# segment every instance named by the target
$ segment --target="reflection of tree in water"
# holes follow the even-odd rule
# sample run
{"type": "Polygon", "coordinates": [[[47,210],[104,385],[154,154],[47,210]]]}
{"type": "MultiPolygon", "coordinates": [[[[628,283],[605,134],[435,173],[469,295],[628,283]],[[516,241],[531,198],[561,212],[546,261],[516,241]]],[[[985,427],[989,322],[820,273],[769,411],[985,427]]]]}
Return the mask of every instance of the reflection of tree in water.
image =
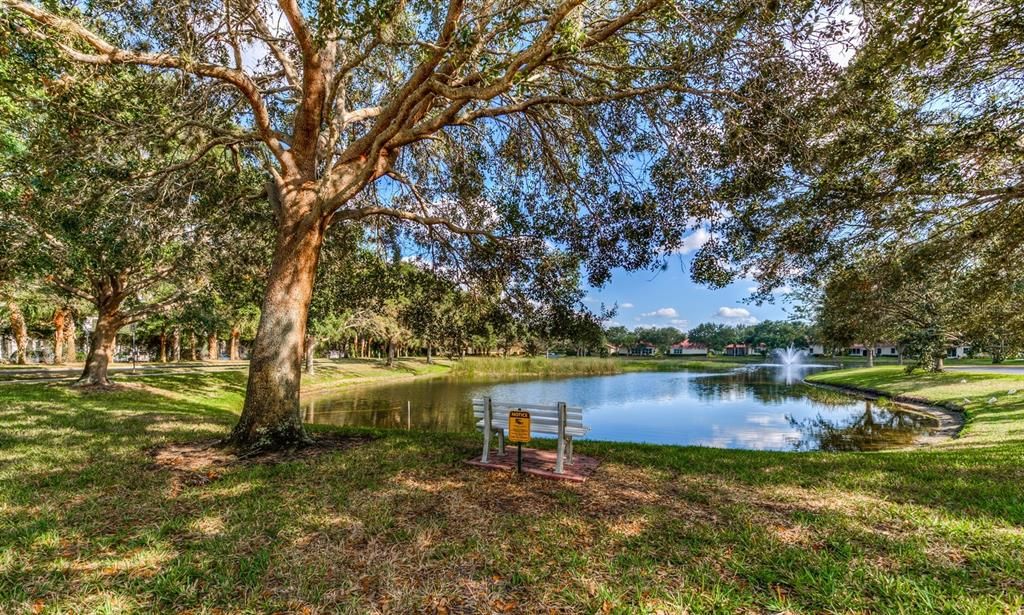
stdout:
{"type": "Polygon", "coordinates": [[[448,432],[470,431],[474,428],[470,407],[460,387],[446,387],[424,382],[422,387],[417,386],[352,388],[345,391],[344,396],[332,397],[313,397],[302,402],[303,421],[311,423],[378,428],[410,428],[420,430],[448,432]],[[407,403],[412,405],[407,412],[407,403]]]}
{"type": "Polygon", "coordinates": [[[802,420],[786,417],[790,424],[804,435],[800,440],[794,443],[794,450],[852,451],[879,450],[894,446],[911,444],[915,435],[934,421],[928,417],[912,413],[879,408],[872,401],[865,401],[863,412],[844,421],[829,420],[821,416],[802,420]]]}
{"type": "Polygon", "coordinates": [[[689,382],[694,396],[702,401],[716,401],[721,399],[738,400],[750,397],[764,404],[777,405],[796,400],[808,399],[819,404],[831,406],[851,405],[855,398],[803,384],[802,379],[807,372],[801,372],[794,377],[795,370],[757,368],[755,369],[739,370],[711,376],[695,378],[689,382]]]}

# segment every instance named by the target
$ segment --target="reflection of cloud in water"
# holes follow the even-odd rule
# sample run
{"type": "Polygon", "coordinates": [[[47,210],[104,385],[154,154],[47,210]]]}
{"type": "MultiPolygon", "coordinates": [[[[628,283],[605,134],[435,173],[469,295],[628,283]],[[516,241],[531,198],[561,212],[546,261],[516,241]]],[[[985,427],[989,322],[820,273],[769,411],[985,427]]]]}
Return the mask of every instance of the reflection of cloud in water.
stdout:
{"type": "Polygon", "coordinates": [[[714,435],[697,444],[719,448],[738,448],[752,450],[783,450],[792,448],[793,442],[800,440],[800,432],[793,429],[774,430],[750,429],[724,429],[716,424],[711,426],[714,435]]]}

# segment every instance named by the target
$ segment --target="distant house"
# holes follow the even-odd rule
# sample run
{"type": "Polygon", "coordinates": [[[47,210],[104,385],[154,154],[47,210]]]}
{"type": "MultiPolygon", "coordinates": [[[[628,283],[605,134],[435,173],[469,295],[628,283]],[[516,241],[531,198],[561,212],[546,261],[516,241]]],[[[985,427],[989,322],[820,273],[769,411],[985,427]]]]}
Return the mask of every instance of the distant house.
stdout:
{"type": "Polygon", "coordinates": [[[629,356],[654,356],[657,352],[657,346],[648,342],[642,341],[629,348],[629,356]]]}
{"type": "Polygon", "coordinates": [[[815,356],[823,356],[826,354],[826,350],[823,344],[815,343],[810,345],[810,355],[815,356]]]}
{"type": "MultiPolygon", "coordinates": [[[[874,356],[879,357],[899,357],[899,348],[894,344],[887,342],[879,342],[874,349],[874,356]]],[[[847,354],[851,356],[868,356],[869,350],[862,344],[856,344],[847,349],[847,354]]]]}
{"type": "Polygon", "coordinates": [[[706,345],[689,341],[688,339],[685,339],[670,346],[668,354],[673,356],[688,355],[707,355],[708,349],[706,345]]]}
{"type": "Polygon", "coordinates": [[[960,359],[965,358],[969,355],[971,351],[971,346],[963,346],[948,347],[947,350],[946,358],[956,359],[960,359]]]}
{"type": "Polygon", "coordinates": [[[882,343],[876,347],[876,356],[888,356],[895,357],[899,356],[900,352],[898,347],[894,344],[890,343],[882,343]]]}
{"type": "Polygon", "coordinates": [[[725,346],[724,353],[727,356],[748,356],[750,349],[748,345],[740,343],[732,343],[725,346]]]}

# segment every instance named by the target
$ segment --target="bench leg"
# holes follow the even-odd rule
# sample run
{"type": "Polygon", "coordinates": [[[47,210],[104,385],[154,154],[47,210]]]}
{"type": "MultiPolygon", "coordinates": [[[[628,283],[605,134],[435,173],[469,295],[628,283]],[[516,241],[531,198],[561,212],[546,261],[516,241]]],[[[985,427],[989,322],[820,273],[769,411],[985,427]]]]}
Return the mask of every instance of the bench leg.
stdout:
{"type": "Polygon", "coordinates": [[[483,426],[483,449],[481,458],[481,462],[485,464],[489,462],[489,457],[492,432],[492,425],[491,425],[493,414],[491,400],[490,398],[485,398],[485,406],[483,426]]]}
{"type": "Polygon", "coordinates": [[[556,456],[555,473],[560,474],[564,473],[565,446],[565,442],[564,438],[560,437],[557,440],[557,449],[556,456]]]}
{"type": "Polygon", "coordinates": [[[566,437],[565,429],[567,408],[565,402],[558,402],[558,409],[557,447],[556,457],[555,473],[560,474],[564,473],[565,441],[566,437]]]}

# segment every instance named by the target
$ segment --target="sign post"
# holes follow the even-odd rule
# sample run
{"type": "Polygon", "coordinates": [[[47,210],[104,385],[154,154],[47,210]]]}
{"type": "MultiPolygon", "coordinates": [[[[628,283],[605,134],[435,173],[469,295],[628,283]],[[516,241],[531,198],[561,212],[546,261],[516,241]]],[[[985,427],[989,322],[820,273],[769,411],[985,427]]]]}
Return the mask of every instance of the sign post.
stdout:
{"type": "Polygon", "coordinates": [[[522,442],[529,442],[531,429],[530,420],[530,413],[522,410],[513,410],[509,412],[509,419],[508,423],[509,429],[508,441],[516,443],[517,447],[517,472],[522,473],[522,442]]]}

